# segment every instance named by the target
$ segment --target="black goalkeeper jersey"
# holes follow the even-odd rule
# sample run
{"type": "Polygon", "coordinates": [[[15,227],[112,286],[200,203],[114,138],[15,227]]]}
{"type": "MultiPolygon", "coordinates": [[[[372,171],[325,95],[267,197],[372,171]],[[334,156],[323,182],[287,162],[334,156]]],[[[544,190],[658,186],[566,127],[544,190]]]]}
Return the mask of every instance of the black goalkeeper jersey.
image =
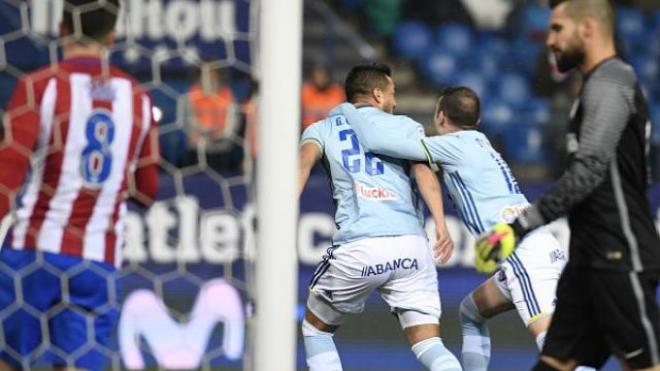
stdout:
{"type": "Polygon", "coordinates": [[[633,69],[617,57],[603,61],[584,77],[582,91],[572,110],[568,133],[567,148],[570,155],[569,167],[554,187],[537,201],[530,212],[541,216],[544,222],[549,222],[567,213],[571,232],[570,245],[570,258],[572,263],[579,266],[637,272],[660,269],[660,237],[654,223],[646,193],[650,178],[648,153],[649,149],[650,124],[647,104],[633,69]]]}

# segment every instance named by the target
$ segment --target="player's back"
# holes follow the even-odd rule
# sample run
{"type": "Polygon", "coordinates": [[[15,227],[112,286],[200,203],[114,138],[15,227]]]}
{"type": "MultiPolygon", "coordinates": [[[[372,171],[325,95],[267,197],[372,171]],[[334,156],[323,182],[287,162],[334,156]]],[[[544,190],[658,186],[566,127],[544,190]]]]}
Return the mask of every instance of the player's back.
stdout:
{"type": "MultiPolygon", "coordinates": [[[[378,157],[371,153],[365,152],[353,130],[342,115],[335,115],[314,124],[304,131],[302,142],[313,141],[319,144],[323,153],[323,163],[331,179],[336,210],[335,219],[338,229],[334,239],[335,244],[369,237],[404,235],[424,235],[421,215],[417,207],[419,200],[413,190],[409,174],[410,168],[408,162],[385,157],[378,157]]],[[[360,109],[370,120],[391,120],[396,117],[385,113],[373,107],[364,107],[360,109]]],[[[411,125],[409,129],[414,132],[419,129],[411,125]]]]}
{"type": "Polygon", "coordinates": [[[492,148],[491,143],[485,135],[475,130],[462,130],[457,132],[426,138],[424,141],[434,161],[439,162],[443,169],[443,180],[456,207],[464,223],[473,234],[481,234],[492,226],[503,221],[510,222],[528,205],[528,201],[520,191],[517,182],[511,173],[509,167],[498,152],[492,148]]]}
{"type": "MultiPolygon", "coordinates": [[[[140,89],[135,81],[118,69],[102,65],[101,59],[82,57],[68,59],[53,67],[49,67],[30,74],[19,81],[16,92],[8,108],[9,113],[16,112],[15,121],[25,121],[25,130],[15,133],[22,142],[34,142],[30,173],[18,203],[14,224],[5,245],[18,249],[33,249],[76,256],[117,265],[122,238],[121,220],[124,214],[129,172],[134,170],[152,123],[150,99],[140,89]]],[[[18,122],[12,127],[18,127],[24,122],[18,122]]]]}

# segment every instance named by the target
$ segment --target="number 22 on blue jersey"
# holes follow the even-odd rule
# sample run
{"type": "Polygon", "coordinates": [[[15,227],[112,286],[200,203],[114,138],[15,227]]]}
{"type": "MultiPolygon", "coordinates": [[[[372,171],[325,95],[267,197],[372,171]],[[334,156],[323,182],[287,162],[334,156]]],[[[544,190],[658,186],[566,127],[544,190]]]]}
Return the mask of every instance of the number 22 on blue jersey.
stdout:
{"type": "Polygon", "coordinates": [[[351,148],[344,149],[341,151],[342,157],[342,165],[349,173],[358,173],[362,171],[362,163],[364,163],[364,171],[370,176],[379,175],[384,173],[384,165],[382,161],[371,152],[365,152],[363,157],[361,155],[361,151],[358,139],[353,129],[344,129],[338,132],[340,142],[349,142],[351,148]]]}

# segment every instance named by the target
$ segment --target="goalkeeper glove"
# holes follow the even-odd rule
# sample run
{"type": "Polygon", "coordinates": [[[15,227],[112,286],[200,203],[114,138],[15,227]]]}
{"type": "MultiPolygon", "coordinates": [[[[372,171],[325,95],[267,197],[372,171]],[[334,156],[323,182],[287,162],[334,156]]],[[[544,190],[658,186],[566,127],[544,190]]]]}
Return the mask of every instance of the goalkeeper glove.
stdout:
{"type": "Polygon", "coordinates": [[[515,220],[512,224],[500,223],[496,225],[476,242],[475,247],[476,250],[475,263],[476,270],[482,273],[491,273],[497,269],[498,265],[514,252],[518,240],[526,231],[515,220]]]}

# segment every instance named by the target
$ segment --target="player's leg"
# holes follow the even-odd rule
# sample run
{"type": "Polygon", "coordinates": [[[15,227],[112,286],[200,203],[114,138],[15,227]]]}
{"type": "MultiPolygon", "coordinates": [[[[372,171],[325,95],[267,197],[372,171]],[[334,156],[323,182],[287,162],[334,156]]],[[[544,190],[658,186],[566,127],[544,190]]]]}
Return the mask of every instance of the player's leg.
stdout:
{"type": "Polygon", "coordinates": [[[462,348],[462,365],[467,370],[487,370],[491,352],[491,343],[487,324],[486,320],[500,313],[514,308],[511,300],[497,283],[502,278],[499,272],[490,278],[463,299],[460,305],[459,314],[462,330],[463,343],[462,348]]]}
{"type": "Polygon", "coordinates": [[[577,366],[584,367],[602,367],[610,355],[609,347],[598,328],[596,315],[598,311],[594,309],[592,288],[584,271],[581,267],[575,267],[569,262],[562,273],[557,286],[557,303],[549,326],[539,360],[533,369],[537,371],[550,370],[574,370],[577,366]]]}
{"type": "Polygon", "coordinates": [[[435,316],[428,315],[413,311],[404,311],[398,314],[398,315],[405,334],[411,346],[411,349],[419,361],[428,369],[434,371],[460,371],[461,367],[457,359],[445,346],[440,336],[440,332],[438,320],[435,316]],[[428,322],[433,321],[433,323],[423,323],[410,326],[408,322],[417,322],[419,321],[428,322]]]}
{"type": "Polygon", "coordinates": [[[39,319],[39,315],[47,312],[51,307],[51,303],[59,297],[61,287],[59,277],[44,269],[41,263],[36,260],[36,255],[34,251],[13,250],[5,247],[0,250],[0,264],[2,268],[0,275],[0,308],[3,318],[1,331],[3,335],[3,346],[0,350],[0,370],[13,370],[28,367],[36,361],[35,357],[40,355],[36,352],[43,339],[48,341],[48,334],[42,333],[39,319]]]}
{"type": "Polygon", "coordinates": [[[302,332],[307,364],[311,371],[333,371],[342,370],[341,362],[333,339],[334,333],[339,327],[342,320],[342,315],[320,300],[310,293],[308,304],[302,324],[302,332]],[[324,312],[324,317],[332,318],[332,321],[328,320],[321,320],[309,307],[314,307],[316,311],[324,312]],[[334,322],[338,324],[330,324],[325,322],[334,322]]]}
{"type": "Polygon", "coordinates": [[[543,346],[547,330],[550,324],[550,318],[555,308],[557,283],[567,261],[567,250],[563,248],[555,237],[545,230],[541,229],[530,234],[521,242],[515,254],[509,257],[503,265],[502,270],[506,276],[507,287],[510,292],[513,303],[515,304],[521,319],[534,338],[540,351],[543,346]]]}
{"type": "MultiPolygon", "coordinates": [[[[531,234],[522,241],[515,254],[510,257],[503,266],[507,276],[507,287],[521,318],[535,340],[540,352],[543,348],[548,329],[550,325],[556,302],[557,283],[566,264],[567,252],[549,232],[542,229],[531,234]]],[[[579,366],[575,370],[582,371],[595,371],[591,367],[579,366]]],[[[564,367],[575,367],[570,362],[564,367]]]]}
{"type": "Polygon", "coordinates": [[[321,295],[334,289],[335,280],[332,265],[335,261],[334,251],[337,247],[331,246],[316,270],[310,283],[310,291],[304,318],[301,325],[307,365],[313,371],[331,371],[342,370],[341,362],[333,339],[334,333],[343,320],[343,315],[333,308],[326,300],[332,297],[324,298],[321,295]]]}
{"type": "Polygon", "coordinates": [[[52,345],[59,349],[58,355],[52,355],[52,363],[65,369],[92,370],[104,369],[108,365],[109,359],[108,355],[113,351],[110,345],[110,340],[116,328],[119,315],[117,279],[117,273],[115,268],[107,264],[72,257],[50,254],[45,254],[46,261],[64,272],[62,276],[67,281],[68,299],[59,304],[64,309],[50,319],[49,324],[52,345]],[[63,360],[59,355],[62,352],[68,356],[63,360]]]}
{"type": "Polygon", "coordinates": [[[440,317],[440,298],[437,288],[437,274],[435,266],[427,240],[420,236],[401,236],[393,238],[388,238],[387,243],[380,247],[380,251],[385,255],[384,263],[392,264],[392,279],[379,288],[382,297],[397,315],[413,352],[420,362],[428,369],[434,371],[440,370],[451,371],[461,370],[458,360],[445,346],[440,337],[439,321],[440,317]]]}
{"type": "MultiPolygon", "coordinates": [[[[543,347],[547,329],[550,323],[550,317],[554,309],[556,285],[561,269],[552,269],[552,267],[536,266],[532,264],[534,259],[524,256],[520,257],[518,253],[524,251],[520,251],[510,256],[502,265],[495,284],[505,296],[507,296],[515,307],[521,319],[534,338],[539,350],[543,347]]],[[[543,253],[540,248],[538,253],[543,253]]]]}
{"type": "Polygon", "coordinates": [[[591,270],[589,273],[595,304],[599,309],[596,315],[599,322],[599,328],[610,344],[612,352],[631,370],[660,369],[660,351],[659,347],[660,339],[659,310],[656,301],[656,291],[658,283],[658,274],[650,272],[624,272],[591,270]]]}
{"type": "Polygon", "coordinates": [[[360,313],[363,309],[367,295],[384,280],[383,275],[366,276],[362,275],[362,268],[371,264],[372,255],[378,252],[377,239],[363,239],[339,246],[335,245],[329,248],[327,252],[312,278],[305,317],[302,324],[302,331],[307,362],[312,371],[334,371],[342,369],[340,359],[333,339],[334,331],[342,324],[345,314],[360,313]]]}

